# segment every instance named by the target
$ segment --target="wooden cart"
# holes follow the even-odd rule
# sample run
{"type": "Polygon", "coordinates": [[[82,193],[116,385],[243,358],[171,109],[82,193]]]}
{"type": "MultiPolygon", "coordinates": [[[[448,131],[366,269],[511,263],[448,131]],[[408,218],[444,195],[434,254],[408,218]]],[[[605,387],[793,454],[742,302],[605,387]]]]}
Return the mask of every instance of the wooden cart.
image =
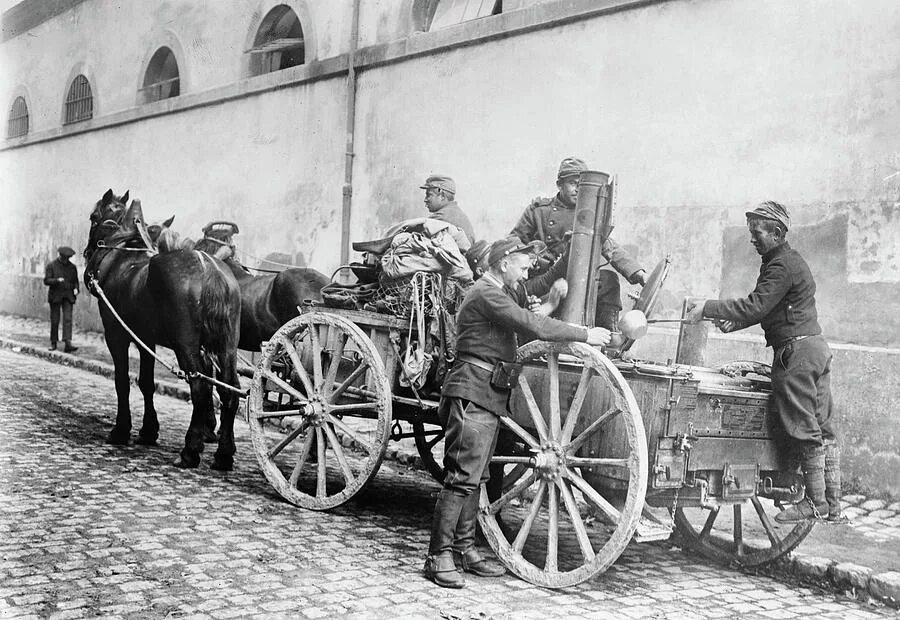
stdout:
{"type": "MultiPolygon", "coordinates": [[[[526,365],[518,387],[513,391],[492,465],[493,485],[481,492],[479,521],[489,544],[508,569],[528,582],[554,588],[578,584],[608,569],[630,543],[677,538],[679,543],[711,558],[756,567],[792,550],[812,528],[810,523],[778,528],[771,517],[780,502],[802,498],[802,481],[778,444],[777,417],[769,411],[770,385],[759,365],[744,364],[722,369],[608,358],[602,351],[584,344],[533,342],[519,348],[518,357],[526,365]]],[[[429,470],[440,480],[442,469],[433,454],[443,436],[436,416],[439,380],[415,389],[403,385],[402,357],[412,339],[421,339],[408,318],[356,310],[309,306],[296,318],[284,325],[264,347],[253,378],[247,411],[253,443],[264,474],[283,498],[306,509],[327,510],[352,499],[376,473],[391,440],[412,438],[429,470]]],[[[649,315],[668,271],[669,261],[659,263],[635,306],[649,315]]]]}

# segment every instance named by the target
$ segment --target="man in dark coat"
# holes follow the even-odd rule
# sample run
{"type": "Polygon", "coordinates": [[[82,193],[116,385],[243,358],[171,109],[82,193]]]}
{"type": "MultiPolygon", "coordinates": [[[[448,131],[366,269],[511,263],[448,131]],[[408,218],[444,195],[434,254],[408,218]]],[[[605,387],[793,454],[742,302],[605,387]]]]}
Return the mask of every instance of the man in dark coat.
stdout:
{"type": "Polygon", "coordinates": [[[64,351],[69,353],[77,351],[78,347],[72,345],[72,311],[77,295],[80,290],[77,269],[69,260],[76,252],[68,246],[60,246],[58,250],[58,258],[47,264],[45,269],[44,284],[48,286],[48,301],[50,305],[51,322],[50,351],[57,349],[60,318],[62,314],[64,351]]]}
{"type": "Polygon", "coordinates": [[[830,389],[830,371],[832,356],[818,323],[815,296],[816,286],[808,265],[798,252],[790,247],[785,238],[791,223],[786,208],[781,204],[769,201],[746,213],[752,244],[763,259],[755,288],[747,297],[724,300],[707,300],[689,307],[686,319],[693,323],[705,317],[715,319],[722,332],[730,332],[759,323],[763,329],[767,344],[775,350],[771,376],[774,404],[788,438],[800,461],[806,487],[805,500],[775,516],[778,522],[795,523],[811,518],[825,518],[833,522],[843,521],[840,504],[840,468],[830,389]]]}
{"type": "Polygon", "coordinates": [[[506,571],[497,562],[485,559],[475,547],[475,533],[479,494],[477,490],[488,478],[488,465],[496,445],[499,428],[499,416],[507,414],[510,388],[497,386],[491,377],[499,362],[514,362],[518,335],[550,341],[576,341],[596,345],[606,344],[610,336],[609,331],[599,327],[589,328],[538,315],[522,307],[522,299],[516,300],[515,289],[524,279],[543,243],[524,244],[514,236],[493,243],[488,254],[486,271],[468,291],[457,315],[457,360],[444,381],[438,415],[445,432],[445,480],[435,510],[425,574],[441,587],[462,588],[465,584],[462,571],[482,576],[500,576],[506,571]]]}
{"type": "MultiPolygon", "coordinates": [[[[551,269],[556,273],[551,280],[566,276],[571,232],[573,227],[579,176],[588,167],[581,159],[570,157],[563,159],[559,167],[557,181],[558,193],[552,198],[536,197],[525,210],[511,233],[526,243],[538,239],[546,244],[546,250],[539,259],[536,267],[531,273],[532,277],[540,276],[551,269]]],[[[595,324],[613,331],[617,330],[618,314],[621,309],[621,296],[618,275],[609,269],[599,271],[598,291],[595,324]]],[[[607,239],[602,249],[602,254],[612,267],[626,278],[630,284],[646,284],[646,271],[612,239],[607,239]]]]}

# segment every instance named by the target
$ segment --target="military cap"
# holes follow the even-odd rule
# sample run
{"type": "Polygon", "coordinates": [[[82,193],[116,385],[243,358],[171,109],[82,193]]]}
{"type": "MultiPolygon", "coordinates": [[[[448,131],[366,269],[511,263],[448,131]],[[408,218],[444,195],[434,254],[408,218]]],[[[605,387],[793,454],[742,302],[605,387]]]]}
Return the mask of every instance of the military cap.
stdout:
{"type": "Polygon", "coordinates": [[[758,205],[754,210],[745,212],[747,218],[760,218],[779,222],[787,231],[790,227],[790,218],[786,208],[779,203],[772,201],[766,201],[758,205]]]}
{"type": "Polygon", "coordinates": [[[509,236],[496,241],[490,246],[488,258],[488,264],[492,266],[508,255],[515,253],[541,254],[546,248],[546,244],[541,241],[532,241],[526,244],[521,241],[517,236],[509,236]]]}
{"type": "Polygon", "coordinates": [[[578,176],[582,172],[587,170],[587,165],[583,160],[573,157],[566,157],[560,164],[558,172],[558,180],[572,176],[578,176]]]}
{"type": "Polygon", "coordinates": [[[70,247],[66,246],[60,246],[58,249],[58,253],[62,256],[67,257],[71,257],[75,255],[75,250],[70,247]]]}
{"type": "Polygon", "coordinates": [[[456,191],[455,181],[449,176],[438,175],[428,176],[425,182],[420,188],[425,189],[434,188],[444,190],[455,195],[456,191]]]}

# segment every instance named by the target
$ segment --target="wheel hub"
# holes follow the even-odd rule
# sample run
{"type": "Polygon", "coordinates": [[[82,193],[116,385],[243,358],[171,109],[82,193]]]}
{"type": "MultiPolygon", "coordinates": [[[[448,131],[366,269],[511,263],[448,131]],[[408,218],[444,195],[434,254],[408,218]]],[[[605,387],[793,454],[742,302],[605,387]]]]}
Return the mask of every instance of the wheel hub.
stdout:
{"type": "Polygon", "coordinates": [[[314,396],[303,405],[304,409],[304,415],[312,426],[322,426],[326,419],[326,412],[327,410],[325,402],[318,395],[314,396]]]}
{"type": "Polygon", "coordinates": [[[559,478],[565,466],[565,452],[558,443],[552,442],[541,445],[540,451],[536,452],[531,458],[532,464],[536,471],[542,479],[549,480],[555,480],[559,478]]]}

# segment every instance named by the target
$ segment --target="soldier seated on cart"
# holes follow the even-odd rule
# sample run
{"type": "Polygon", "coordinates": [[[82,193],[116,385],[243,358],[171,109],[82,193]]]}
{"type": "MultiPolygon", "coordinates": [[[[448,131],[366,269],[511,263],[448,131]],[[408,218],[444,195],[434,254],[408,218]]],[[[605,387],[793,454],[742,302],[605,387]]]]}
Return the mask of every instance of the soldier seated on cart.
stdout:
{"type": "Polygon", "coordinates": [[[766,342],[774,351],[771,376],[774,402],[783,427],[800,459],[806,490],[804,500],[777,515],[776,520],[783,523],[795,523],[811,518],[826,518],[832,522],[843,522],[840,504],[840,476],[839,453],[832,416],[832,402],[830,390],[830,371],[832,356],[817,320],[815,297],[816,286],[807,263],[784,239],[791,224],[786,207],[768,200],[746,214],[752,244],[763,259],[755,289],[745,298],[722,300],[706,300],[688,307],[686,321],[695,322],[705,317],[715,319],[720,331],[730,332],[760,323],[765,334],[766,342]]]}
{"type": "MultiPolygon", "coordinates": [[[[531,277],[539,276],[552,269],[555,273],[553,280],[566,275],[571,232],[573,227],[579,179],[579,175],[587,169],[585,162],[577,158],[569,157],[562,160],[558,172],[557,181],[558,193],[552,198],[535,198],[525,210],[511,233],[526,243],[538,239],[546,244],[546,250],[542,252],[531,277]]],[[[621,309],[621,296],[618,274],[605,268],[600,274],[595,323],[612,331],[617,331],[618,314],[621,309]]],[[[620,273],[632,284],[646,284],[646,271],[612,239],[607,239],[603,247],[602,254],[613,268],[620,273]]]]}
{"type": "Polygon", "coordinates": [[[426,576],[442,587],[460,588],[465,585],[462,573],[467,572],[482,576],[500,576],[506,571],[497,562],[485,559],[475,547],[475,532],[479,498],[478,487],[488,479],[488,465],[496,444],[499,430],[499,416],[507,414],[510,391],[515,384],[519,367],[515,363],[518,334],[543,340],[584,342],[596,346],[609,343],[610,331],[599,327],[589,328],[534,314],[520,305],[510,294],[527,276],[530,268],[543,247],[541,242],[522,243],[516,236],[493,242],[488,253],[488,269],[468,291],[457,315],[457,360],[444,381],[438,414],[445,431],[444,483],[435,508],[428,556],[425,565],[426,576]]]}

